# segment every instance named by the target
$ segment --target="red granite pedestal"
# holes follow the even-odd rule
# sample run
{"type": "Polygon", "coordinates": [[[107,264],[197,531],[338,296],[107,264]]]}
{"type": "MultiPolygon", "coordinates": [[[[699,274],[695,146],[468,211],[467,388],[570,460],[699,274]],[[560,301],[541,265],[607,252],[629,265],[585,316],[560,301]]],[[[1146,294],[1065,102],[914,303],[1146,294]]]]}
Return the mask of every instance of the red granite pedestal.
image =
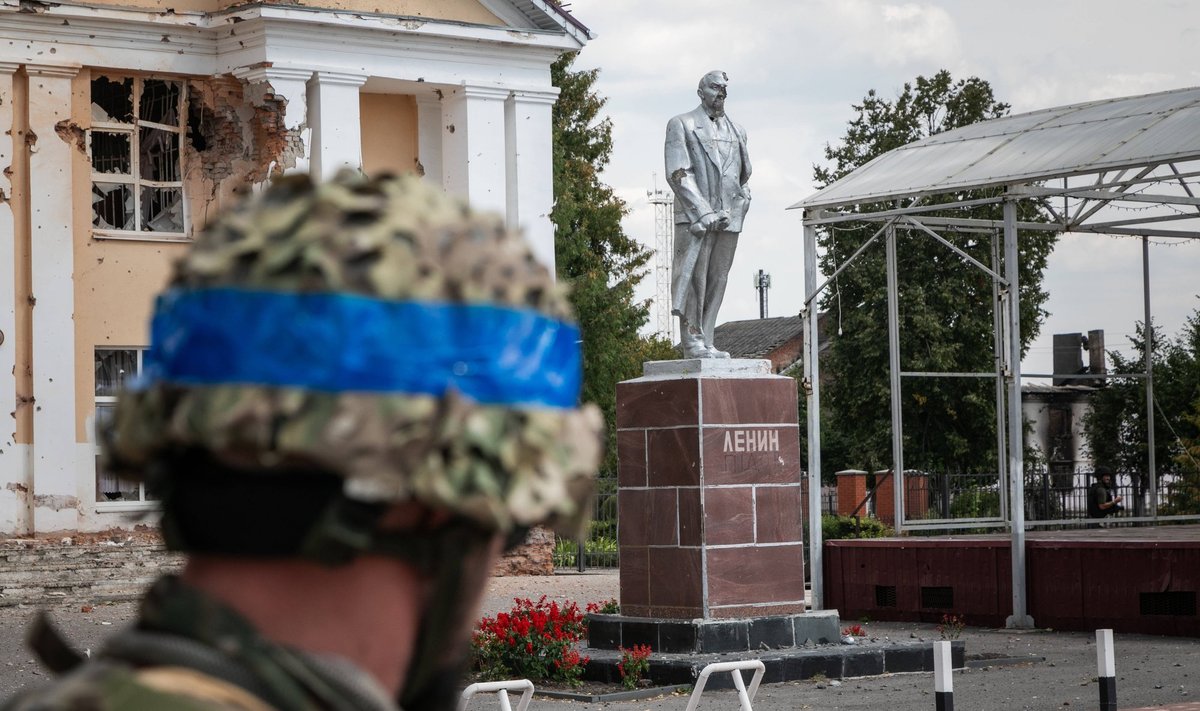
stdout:
{"type": "Polygon", "coordinates": [[[680,619],[718,619],[791,615],[805,611],[803,520],[796,380],[771,374],[769,361],[697,359],[646,363],[644,377],[620,383],[617,389],[617,437],[619,464],[620,609],[625,616],[680,619]]]}

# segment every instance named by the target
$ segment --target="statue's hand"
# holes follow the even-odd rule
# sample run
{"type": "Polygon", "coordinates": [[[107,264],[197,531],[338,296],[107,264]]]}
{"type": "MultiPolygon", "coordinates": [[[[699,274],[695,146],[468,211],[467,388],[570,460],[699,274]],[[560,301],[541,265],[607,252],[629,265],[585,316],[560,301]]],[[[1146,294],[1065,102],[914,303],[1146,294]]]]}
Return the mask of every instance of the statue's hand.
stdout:
{"type": "MultiPolygon", "coordinates": [[[[720,213],[713,212],[703,216],[688,229],[693,235],[700,236],[707,233],[721,228],[721,217],[720,213]]],[[[728,222],[728,215],[724,219],[726,225],[728,222]]]]}

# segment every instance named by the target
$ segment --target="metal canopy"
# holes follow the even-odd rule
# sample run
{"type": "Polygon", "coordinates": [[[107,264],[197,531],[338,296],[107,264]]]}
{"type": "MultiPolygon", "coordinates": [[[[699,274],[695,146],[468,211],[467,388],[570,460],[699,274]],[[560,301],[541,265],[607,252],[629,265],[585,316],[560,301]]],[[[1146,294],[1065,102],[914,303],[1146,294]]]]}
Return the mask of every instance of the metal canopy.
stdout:
{"type": "MultiPolygon", "coordinates": [[[[941,133],[890,151],[793,206],[804,210],[805,329],[804,378],[807,400],[809,511],[820,511],[820,385],[816,304],[823,290],[867,249],[886,249],[893,469],[899,481],[893,488],[897,530],[1008,525],[1012,539],[1012,627],[1033,627],[1026,602],[1023,421],[1021,413],[1021,367],[1018,244],[1020,232],[1083,232],[1141,237],[1144,320],[1151,323],[1148,237],[1200,238],[1200,87],[1083,103],[1000,118],[941,133]],[[905,518],[904,454],[901,397],[903,379],[916,377],[989,377],[996,382],[997,470],[1001,484],[1001,520],[927,521],[911,525],[905,518]],[[993,373],[924,373],[905,370],[899,352],[898,279],[896,257],[901,231],[910,239],[933,239],[970,266],[987,274],[993,283],[992,310],[994,327],[993,373]],[[873,223],[871,237],[821,281],[817,272],[817,230],[848,222],[873,223]],[[953,233],[993,234],[991,264],[983,264],[954,245],[953,233]],[[995,220],[963,215],[961,210],[984,205],[1002,206],[995,220]],[[1033,204],[1042,220],[1017,220],[1017,204],[1033,204]]],[[[1157,521],[1156,463],[1154,456],[1152,333],[1148,333],[1144,346],[1147,420],[1150,516],[1140,520],[1157,521]]],[[[809,518],[810,564],[814,610],[824,606],[821,524],[816,516],[809,518]]]]}
{"type": "Polygon", "coordinates": [[[1004,117],[941,133],[886,153],[829,186],[788,208],[824,208],[906,197],[1033,182],[1144,165],[1200,158],[1200,86],[1140,96],[1095,101],[1004,117]]]}

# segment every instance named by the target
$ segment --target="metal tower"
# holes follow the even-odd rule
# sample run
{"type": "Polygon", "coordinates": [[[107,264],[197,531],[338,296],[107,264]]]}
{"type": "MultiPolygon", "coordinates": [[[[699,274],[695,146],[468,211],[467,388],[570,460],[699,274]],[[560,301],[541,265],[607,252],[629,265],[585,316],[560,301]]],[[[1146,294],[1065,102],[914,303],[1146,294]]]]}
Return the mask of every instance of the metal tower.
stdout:
{"type": "Polygon", "coordinates": [[[758,293],[760,313],[760,319],[764,319],[768,317],[768,291],[771,286],[771,277],[761,269],[754,276],[754,286],[758,293]]]}
{"type": "Polygon", "coordinates": [[[673,194],[668,190],[656,188],[646,191],[649,202],[654,206],[655,224],[655,265],[654,269],[656,280],[655,315],[656,333],[674,344],[674,321],[671,316],[671,265],[673,257],[673,194]]]}

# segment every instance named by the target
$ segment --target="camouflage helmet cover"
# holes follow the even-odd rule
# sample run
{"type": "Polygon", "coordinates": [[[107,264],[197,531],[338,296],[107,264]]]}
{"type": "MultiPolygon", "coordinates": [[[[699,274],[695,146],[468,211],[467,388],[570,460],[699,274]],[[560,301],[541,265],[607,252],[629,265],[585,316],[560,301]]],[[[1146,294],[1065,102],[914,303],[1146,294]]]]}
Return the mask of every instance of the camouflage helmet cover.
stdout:
{"type": "MultiPolygon", "coordinates": [[[[439,392],[318,387],[231,377],[199,382],[155,376],[153,359],[176,335],[158,330],[158,320],[170,307],[172,294],[234,290],[235,295],[346,297],[374,306],[403,305],[417,309],[495,307],[504,314],[535,315],[536,324],[573,328],[566,291],[532,255],[521,236],[507,230],[500,217],[479,214],[412,177],[369,179],[345,172],[333,180],[314,185],[306,176],[289,176],[217,219],[197,236],[191,249],[176,264],[168,290],[159,300],[145,377],[120,395],[115,413],[100,436],[109,466],[124,476],[138,478],[174,452],[201,450],[230,465],[255,472],[319,469],[344,477],[344,493],[351,499],[381,502],[417,501],[435,510],[448,510],[502,533],[543,522],[572,533],[583,522],[601,452],[602,417],[595,405],[577,405],[577,386],[569,404],[490,402],[469,397],[452,383],[439,392]]],[[[300,307],[299,318],[271,325],[282,318],[256,311],[210,314],[208,322],[231,321],[268,362],[296,346],[295,325],[322,320],[300,307]]],[[[353,349],[345,343],[359,325],[343,321],[307,337],[300,358],[353,349]]],[[[177,325],[194,337],[209,323],[186,315],[177,325]]],[[[578,338],[568,329],[573,357],[578,368],[578,338]]],[[[394,362],[402,370],[414,369],[402,351],[394,362]]],[[[497,368],[498,353],[482,354],[497,368]]],[[[379,340],[390,343],[390,330],[379,340]]]]}

